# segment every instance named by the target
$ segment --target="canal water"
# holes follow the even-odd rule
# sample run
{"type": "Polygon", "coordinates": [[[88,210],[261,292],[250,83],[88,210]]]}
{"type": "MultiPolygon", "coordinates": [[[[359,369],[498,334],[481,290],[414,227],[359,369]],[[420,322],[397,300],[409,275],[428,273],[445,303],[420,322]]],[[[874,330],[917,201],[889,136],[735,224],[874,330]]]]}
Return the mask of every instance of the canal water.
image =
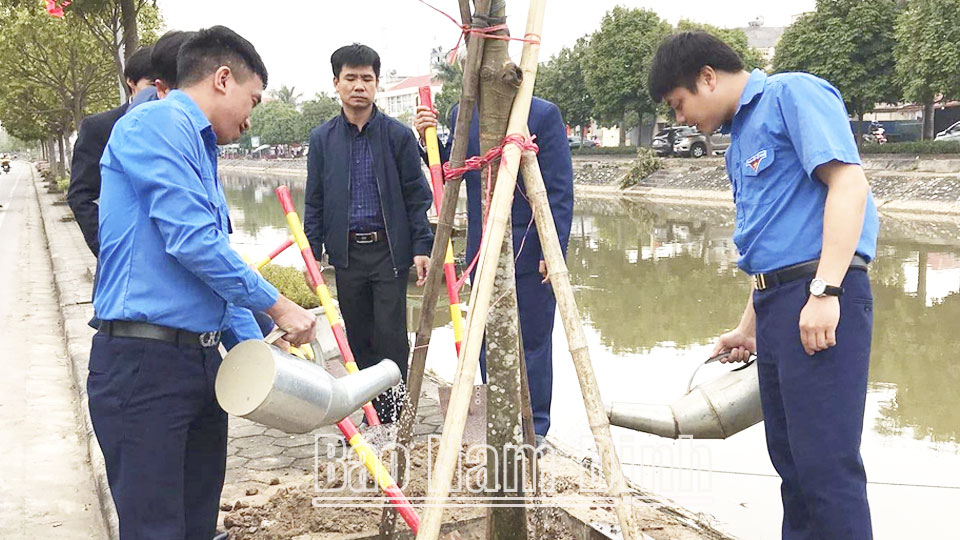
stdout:
{"type": "MultiPolygon", "coordinates": [[[[749,290],[748,280],[736,268],[737,251],[732,241],[733,207],[655,204],[630,200],[580,199],[576,205],[567,261],[604,401],[669,403],[682,396],[692,371],[708,356],[715,338],[738,322],[749,290]]],[[[878,256],[870,271],[875,301],[875,327],[862,450],[867,471],[876,538],[960,538],[954,515],[960,504],[960,277],[960,223],[956,220],[899,219],[883,217],[878,256]]],[[[666,497],[738,537],[748,539],[779,538],[780,516],[779,481],[766,453],[761,424],[722,441],[672,441],[615,427],[613,433],[626,473],[644,488],[666,497]]],[[[284,218],[273,193],[278,180],[223,175],[235,233],[232,241],[239,252],[255,258],[281,243],[286,234],[284,218]]],[[[551,435],[571,447],[592,448],[592,441],[559,317],[554,334],[554,393],[551,435]]],[[[428,358],[428,369],[451,381],[456,363],[446,307],[438,304],[437,323],[428,358]]],[[[417,323],[420,289],[410,286],[410,329],[417,323]]],[[[697,374],[698,383],[723,373],[729,366],[710,365],[697,374]]],[[[292,248],[278,258],[276,263],[302,267],[299,254],[292,248]]],[[[290,181],[295,202],[302,209],[303,181],[290,181]]]]}

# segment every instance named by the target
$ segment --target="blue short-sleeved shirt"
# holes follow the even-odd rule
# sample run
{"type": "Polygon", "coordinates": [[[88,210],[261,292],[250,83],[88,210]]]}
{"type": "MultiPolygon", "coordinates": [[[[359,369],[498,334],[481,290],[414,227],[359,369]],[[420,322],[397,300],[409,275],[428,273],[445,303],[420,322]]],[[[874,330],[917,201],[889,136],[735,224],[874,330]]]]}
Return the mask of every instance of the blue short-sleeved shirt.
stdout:
{"type": "MultiPolygon", "coordinates": [[[[726,154],[726,166],[732,185],[737,214],[734,241],[741,255],[738,264],[746,273],[757,274],[819,258],[822,246],[823,218],[827,186],[813,175],[816,167],[834,160],[852,164],[860,164],[860,158],[840,93],[826,81],[806,73],[786,73],[768,76],[761,70],[753,70],[741,95],[734,118],[723,128],[731,133],[731,144],[726,154]]],[[[872,192],[868,197],[863,226],[856,252],[868,260],[875,256],[879,222],[872,192]]]]}

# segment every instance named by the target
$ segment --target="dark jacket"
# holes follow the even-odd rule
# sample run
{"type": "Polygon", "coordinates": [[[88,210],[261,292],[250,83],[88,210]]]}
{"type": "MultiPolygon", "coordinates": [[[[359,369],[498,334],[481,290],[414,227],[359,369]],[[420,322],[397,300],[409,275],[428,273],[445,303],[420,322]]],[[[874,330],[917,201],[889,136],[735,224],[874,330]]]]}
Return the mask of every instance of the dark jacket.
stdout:
{"type": "MultiPolygon", "coordinates": [[[[572,222],[574,193],[572,163],[565,127],[558,106],[548,101],[534,97],[532,101],[528,121],[529,131],[537,137],[535,141],[539,146],[538,159],[560,243],[565,256],[572,222]]],[[[522,193],[523,187],[522,175],[518,175],[518,190],[513,197],[512,214],[513,242],[516,260],[516,274],[537,273],[542,252],[535,224],[531,224],[532,209],[522,193]]],[[[475,170],[463,175],[467,185],[468,216],[467,262],[471,261],[479,249],[481,239],[482,219],[481,207],[482,189],[480,173],[475,170]]],[[[467,146],[467,157],[478,156],[480,152],[479,141],[479,126],[475,110],[467,146]]],[[[452,130],[447,144],[441,148],[441,159],[447,162],[454,139],[458,105],[451,112],[450,126],[452,130]]]]}
{"type": "Polygon", "coordinates": [[[112,110],[86,117],[81,123],[71,162],[71,176],[67,195],[67,199],[88,246],[95,256],[99,255],[98,227],[99,223],[99,207],[95,201],[100,197],[101,182],[100,169],[100,160],[113,127],[129,106],[125,104],[112,110]]]}
{"type": "MultiPolygon", "coordinates": [[[[365,133],[369,139],[385,225],[395,271],[406,271],[413,263],[414,255],[430,255],[433,236],[426,214],[432,203],[432,194],[422,171],[416,138],[409,127],[375,109],[365,133]]],[[[324,249],[333,267],[346,267],[348,263],[348,246],[349,210],[351,206],[350,179],[351,129],[345,117],[341,114],[311,131],[307,168],[308,172],[305,199],[304,229],[315,256],[319,259],[324,249]]]]}

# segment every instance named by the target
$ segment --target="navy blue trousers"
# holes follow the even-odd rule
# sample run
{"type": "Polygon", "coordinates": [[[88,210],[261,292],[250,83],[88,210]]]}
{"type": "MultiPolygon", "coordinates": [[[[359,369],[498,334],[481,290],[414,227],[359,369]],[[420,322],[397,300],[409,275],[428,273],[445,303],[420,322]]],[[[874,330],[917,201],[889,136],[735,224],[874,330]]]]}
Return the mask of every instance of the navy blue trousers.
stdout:
{"type": "Polygon", "coordinates": [[[802,279],[754,293],[754,305],[757,317],[758,372],[768,452],[782,480],[781,489],[783,507],[782,538],[787,539],[836,539],[855,540],[872,538],[871,522],[866,490],[866,477],[860,453],[873,320],[873,302],[866,270],[850,270],[843,281],[844,293],[840,298],[841,313],[835,346],[808,357],[802,348],[799,329],[799,315],[808,298],[808,280],[802,279]]]}
{"type": "Polygon", "coordinates": [[[104,455],[109,484],[118,514],[121,540],[209,540],[214,536],[226,466],[227,416],[215,400],[214,380],[222,358],[216,348],[182,347],[156,340],[114,337],[98,333],[93,339],[87,385],[90,410],[95,432],[104,455]]]}
{"type": "MultiPolygon", "coordinates": [[[[516,275],[518,311],[528,378],[535,433],[546,436],[550,426],[550,411],[552,396],[553,373],[552,358],[552,338],[555,316],[556,301],[550,284],[541,284],[542,276],[538,273],[526,273],[516,275]]],[[[486,382],[485,346],[481,351],[480,362],[484,382],[486,382]]]]}

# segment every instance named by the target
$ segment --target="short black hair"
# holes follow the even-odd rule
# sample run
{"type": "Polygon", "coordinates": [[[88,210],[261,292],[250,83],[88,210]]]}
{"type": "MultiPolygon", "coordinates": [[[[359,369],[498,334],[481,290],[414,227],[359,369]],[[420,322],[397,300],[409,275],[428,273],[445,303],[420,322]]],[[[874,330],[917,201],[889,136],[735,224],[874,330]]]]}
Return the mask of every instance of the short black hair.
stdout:
{"type": "Polygon", "coordinates": [[[709,66],[715,70],[733,73],[743,70],[744,66],[742,59],[730,46],[717,37],[702,31],[688,31],[674,34],[664,39],[654,56],[648,78],[648,87],[650,95],[655,102],[660,102],[666,94],[679,87],[684,87],[696,94],[696,82],[702,67],[709,66]]]}
{"type": "Polygon", "coordinates": [[[187,40],[195,35],[195,31],[184,31],[172,30],[167,32],[154,44],[151,58],[156,76],[171,88],[177,88],[179,80],[178,75],[178,54],[181,47],[187,40]]]}
{"type": "Polygon", "coordinates": [[[123,72],[125,78],[131,80],[135,83],[143,79],[148,79],[152,83],[156,77],[151,58],[152,47],[142,47],[133,53],[127,60],[123,72]]]}
{"type": "Polygon", "coordinates": [[[178,78],[181,85],[187,85],[195,83],[214,72],[222,66],[228,66],[238,80],[243,81],[248,74],[255,74],[260,77],[263,87],[267,88],[268,76],[266,68],[260,56],[253,45],[247,40],[232,30],[224,26],[219,25],[201,30],[183,44],[178,55],[178,78]]]}
{"type": "Polygon", "coordinates": [[[357,43],[341,47],[334,52],[331,57],[331,63],[334,76],[339,77],[341,70],[344,65],[358,67],[371,66],[377,78],[379,78],[381,64],[379,55],[375,50],[368,46],[357,43]]]}

